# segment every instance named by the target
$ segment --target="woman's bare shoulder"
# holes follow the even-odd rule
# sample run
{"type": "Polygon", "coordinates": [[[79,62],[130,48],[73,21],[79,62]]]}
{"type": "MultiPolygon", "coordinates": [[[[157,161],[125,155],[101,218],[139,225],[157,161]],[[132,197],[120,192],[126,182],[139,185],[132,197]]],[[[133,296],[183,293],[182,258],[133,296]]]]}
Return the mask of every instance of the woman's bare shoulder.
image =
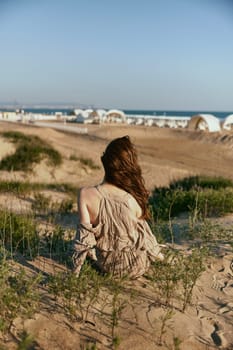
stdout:
{"type": "Polygon", "coordinates": [[[81,188],[80,189],[78,193],[78,197],[81,199],[85,199],[90,198],[97,197],[99,196],[97,190],[96,191],[96,186],[91,186],[87,187],[83,187],[81,188]]]}

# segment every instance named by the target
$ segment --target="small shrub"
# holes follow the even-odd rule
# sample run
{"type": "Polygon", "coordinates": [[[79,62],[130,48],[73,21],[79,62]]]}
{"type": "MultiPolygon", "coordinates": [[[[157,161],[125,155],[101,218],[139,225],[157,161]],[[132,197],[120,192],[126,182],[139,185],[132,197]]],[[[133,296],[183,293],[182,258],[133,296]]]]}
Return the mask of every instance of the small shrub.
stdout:
{"type": "Polygon", "coordinates": [[[43,239],[45,252],[44,253],[48,252],[50,257],[62,263],[66,263],[71,266],[72,257],[71,256],[71,251],[73,239],[73,236],[70,231],[68,237],[65,229],[58,225],[51,231],[45,232],[43,239]]]}
{"type": "Polygon", "coordinates": [[[0,181],[0,193],[10,193],[8,192],[18,195],[24,195],[31,192],[35,191],[46,190],[51,190],[59,192],[66,193],[76,198],[77,188],[77,187],[69,183],[35,183],[24,181],[26,182],[14,181],[0,181]]]}
{"type": "Polygon", "coordinates": [[[88,344],[85,349],[86,350],[97,350],[97,348],[96,344],[88,344]]]}
{"type": "Polygon", "coordinates": [[[111,319],[111,330],[112,344],[112,348],[115,350],[120,346],[121,339],[120,338],[116,331],[120,321],[123,311],[127,305],[127,300],[126,296],[124,292],[125,283],[127,280],[127,276],[124,276],[118,279],[112,278],[112,276],[106,276],[105,285],[105,286],[110,294],[109,296],[109,300],[110,301],[106,300],[108,306],[109,305],[111,309],[110,321],[111,319]]]}
{"type": "Polygon", "coordinates": [[[155,261],[152,265],[150,270],[146,276],[151,282],[152,285],[156,292],[157,297],[160,303],[164,304],[168,306],[172,306],[173,302],[177,297],[177,289],[180,279],[180,264],[178,252],[174,251],[170,251],[163,262],[155,261]]]}
{"type": "Polygon", "coordinates": [[[31,135],[25,135],[19,132],[6,132],[2,133],[3,137],[8,138],[14,143],[16,143],[16,150],[14,154],[4,157],[0,162],[0,169],[10,171],[28,171],[32,170],[32,166],[36,163],[40,163],[41,160],[45,157],[47,157],[50,165],[57,166],[61,164],[62,159],[60,153],[57,151],[45,141],[37,136],[31,135]]]}
{"type": "Polygon", "coordinates": [[[17,350],[27,350],[34,349],[34,337],[26,332],[27,331],[23,331],[20,335],[20,339],[19,346],[18,344],[17,350]]]}
{"type": "Polygon", "coordinates": [[[162,346],[163,342],[163,338],[166,332],[167,327],[171,328],[168,326],[168,322],[171,321],[171,320],[175,313],[174,312],[172,309],[166,309],[164,315],[163,315],[159,317],[160,323],[160,328],[158,336],[158,345],[162,346]]]}
{"type": "Polygon", "coordinates": [[[49,288],[51,293],[58,297],[62,304],[64,309],[68,316],[72,319],[79,320],[84,322],[87,320],[91,306],[92,306],[97,302],[102,284],[103,278],[87,263],[85,263],[82,268],[79,277],[77,277],[72,273],[65,273],[67,274],[60,273],[51,277],[49,281],[49,288]]]}
{"type": "Polygon", "coordinates": [[[205,271],[205,265],[204,263],[206,259],[207,253],[208,251],[204,248],[201,249],[197,248],[192,251],[192,254],[182,260],[181,281],[183,292],[181,296],[182,302],[182,312],[184,312],[188,304],[190,304],[194,287],[197,281],[201,274],[201,273],[205,271]]]}
{"type": "Polygon", "coordinates": [[[0,181],[0,193],[12,193],[18,195],[23,195],[27,193],[30,193],[32,189],[34,184],[32,186],[32,184],[28,182],[12,181],[0,181]]]}
{"type": "Polygon", "coordinates": [[[170,184],[170,188],[173,189],[182,189],[186,191],[189,191],[190,189],[197,188],[197,187],[202,189],[207,188],[211,188],[216,190],[225,188],[229,187],[233,188],[233,182],[232,180],[221,177],[200,176],[191,176],[193,177],[188,177],[181,180],[175,181],[170,184]]]}
{"type": "Polygon", "coordinates": [[[100,169],[100,167],[94,163],[92,159],[88,158],[85,158],[81,157],[77,159],[81,162],[80,163],[82,164],[89,167],[89,168],[94,169],[100,169]]]}
{"type": "Polygon", "coordinates": [[[48,189],[55,190],[55,191],[67,193],[72,195],[75,194],[75,197],[77,192],[77,187],[72,184],[68,183],[51,183],[49,184],[44,184],[45,188],[48,189]]]}
{"type": "Polygon", "coordinates": [[[32,210],[37,214],[44,215],[56,213],[63,214],[67,214],[71,212],[73,208],[73,200],[69,198],[65,199],[64,199],[60,202],[53,202],[52,200],[52,196],[47,196],[42,193],[38,192],[34,194],[34,200],[32,204],[32,210]]]}
{"type": "Polygon", "coordinates": [[[187,256],[177,251],[169,251],[166,256],[165,260],[162,262],[154,262],[151,269],[146,276],[150,281],[156,292],[159,302],[172,308],[174,302],[181,301],[181,310],[184,312],[188,304],[190,304],[194,287],[202,272],[205,271],[205,263],[208,250],[205,248],[194,248],[191,254],[187,256]]]}
{"type": "Polygon", "coordinates": [[[233,189],[232,182],[226,179],[218,178],[214,182],[214,178],[210,178],[209,182],[207,177],[198,181],[198,177],[186,179],[182,182],[173,183],[167,188],[161,188],[155,189],[150,199],[150,204],[155,218],[158,219],[168,220],[173,217],[183,212],[195,212],[196,217],[201,218],[215,215],[220,216],[233,211],[233,189]]]}
{"type": "Polygon", "coordinates": [[[73,200],[71,199],[64,199],[64,201],[63,199],[59,205],[58,212],[62,214],[67,214],[71,212],[73,208],[73,200]]]}
{"type": "Polygon", "coordinates": [[[94,169],[99,169],[100,167],[94,163],[92,159],[90,158],[78,157],[74,154],[71,154],[69,158],[72,161],[78,161],[82,164],[89,167],[89,168],[94,169]]]}
{"type": "Polygon", "coordinates": [[[22,141],[28,141],[31,139],[28,136],[20,132],[16,131],[7,131],[9,132],[5,132],[1,133],[3,137],[11,139],[13,143],[16,143],[22,141]]]}
{"type": "Polygon", "coordinates": [[[50,196],[46,196],[39,192],[34,194],[34,200],[32,204],[32,209],[36,214],[45,215],[49,213],[51,206],[51,198],[50,196]]]}
{"type": "Polygon", "coordinates": [[[172,241],[171,240],[171,235],[168,223],[163,221],[159,221],[155,224],[152,224],[151,227],[152,231],[156,238],[158,242],[159,243],[163,243],[172,241]]]}
{"type": "Polygon", "coordinates": [[[69,158],[71,161],[78,161],[79,159],[75,154],[71,154],[69,158]]]}
{"type": "Polygon", "coordinates": [[[35,257],[38,252],[39,246],[39,237],[36,226],[34,220],[30,217],[23,215],[18,215],[8,211],[0,210],[0,238],[2,245],[8,249],[12,254],[18,251],[24,255],[32,258],[35,257]]]}
{"type": "Polygon", "coordinates": [[[191,230],[186,230],[185,235],[190,239],[197,239],[201,241],[202,246],[206,246],[210,248],[214,248],[219,245],[219,242],[223,242],[225,243],[232,244],[233,240],[233,232],[232,227],[225,227],[218,224],[212,223],[210,220],[206,219],[204,221],[200,222],[194,226],[191,230]]]}
{"type": "Polygon", "coordinates": [[[31,317],[37,309],[39,300],[38,286],[41,280],[41,275],[33,276],[31,277],[27,276],[24,269],[20,269],[16,274],[11,267],[8,261],[2,260],[0,263],[0,286],[1,284],[0,293],[0,330],[4,333],[9,332],[13,321],[16,317],[31,317]]]}

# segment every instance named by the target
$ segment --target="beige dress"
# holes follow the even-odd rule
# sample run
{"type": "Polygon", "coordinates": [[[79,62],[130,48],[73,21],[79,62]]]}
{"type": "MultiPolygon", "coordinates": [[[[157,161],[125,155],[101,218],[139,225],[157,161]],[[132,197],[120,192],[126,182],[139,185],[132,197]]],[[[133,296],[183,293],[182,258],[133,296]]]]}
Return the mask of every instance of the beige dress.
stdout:
{"type": "Polygon", "coordinates": [[[100,192],[101,196],[99,211],[98,224],[94,227],[90,224],[79,224],[74,245],[75,252],[73,258],[75,266],[74,272],[78,275],[82,265],[87,255],[95,260],[101,271],[112,274],[117,277],[121,277],[127,275],[132,278],[136,278],[144,274],[149,267],[151,262],[155,261],[160,251],[160,247],[148,224],[145,220],[136,218],[132,213],[128,205],[128,197],[130,194],[123,195],[108,194],[101,186],[97,186],[97,190],[100,192]]]}

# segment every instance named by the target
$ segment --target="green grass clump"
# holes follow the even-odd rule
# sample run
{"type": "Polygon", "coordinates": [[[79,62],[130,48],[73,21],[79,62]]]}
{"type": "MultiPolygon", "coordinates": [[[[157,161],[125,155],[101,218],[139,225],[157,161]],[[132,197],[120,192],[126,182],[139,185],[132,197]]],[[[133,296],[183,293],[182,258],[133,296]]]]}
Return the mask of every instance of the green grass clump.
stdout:
{"type": "Polygon", "coordinates": [[[17,350],[27,350],[34,349],[36,344],[34,344],[34,337],[30,334],[28,334],[25,330],[19,335],[20,337],[20,341],[17,350]]]}
{"type": "Polygon", "coordinates": [[[186,308],[191,302],[194,287],[199,277],[205,269],[206,262],[208,254],[208,249],[204,248],[194,247],[189,255],[185,255],[175,250],[167,252],[165,255],[165,260],[162,262],[154,262],[146,276],[150,281],[156,292],[157,297],[161,302],[170,307],[171,307],[178,302],[182,312],[184,312],[186,308]]]}
{"type": "Polygon", "coordinates": [[[77,191],[77,187],[71,184],[67,183],[37,183],[25,181],[26,182],[14,181],[2,181],[1,179],[0,184],[0,193],[11,193],[17,195],[24,195],[31,192],[35,191],[46,190],[50,190],[69,194],[75,197],[76,199],[77,191]]]}
{"type": "Polygon", "coordinates": [[[103,278],[87,263],[85,263],[82,268],[80,275],[77,277],[72,273],[59,273],[55,275],[50,277],[49,284],[49,289],[51,293],[61,301],[63,308],[65,312],[71,319],[75,320],[79,320],[83,322],[87,321],[88,316],[91,308],[98,300],[98,299],[103,282],[103,278]]]}
{"type": "Polygon", "coordinates": [[[175,181],[170,184],[170,188],[173,189],[182,189],[187,191],[194,188],[202,188],[200,189],[209,188],[217,190],[229,187],[233,188],[233,182],[232,180],[221,177],[198,176],[197,176],[190,176],[192,177],[183,178],[185,179],[175,181]]]}
{"type": "Polygon", "coordinates": [[[77,157],[76,155],[72,154],[69,159],[73,161],[79,161],[82,165],[87,166],[92,169],[100,169],[100,167],[94,163],[92,159],[91,158],[77,157]]]}
{"type": "Polygon", "coordinates": [[[67,266],[71,267],[73,264],[72,258],[73,248],[73,239],[74,235],[72,231],[68,231],[63,228],[59,225],[58,225],[52,230],[48,230],[48,231],[44,233],[41,244],[43,248],[43,254],[67,266]]]}
{"type": "Polygon", "coordinates": [[[94,319],[100,318],[101,322],[106,322],[111,328],[112,349],[116,350],[119,347],[121,339],[117,333],[117,329],[122,316],[123,311],[128,304],[129,294],[132,298],[132,290],[125,289],[126,287],[127,277],[124,277],[117,279],[110,275],[104,275],[100,274],[86,261],[82,267],[81,272],[77,278],[73,273],[59,273],[49,278],[49,291],[62,303],[63,309],[67,315],[69,317],[73,320],[80,320],[85,325],[90,317],[94,315],[94,319]]]}
{"type": "Polygon", "coordinates": [[[10,131],[6,132],[3,132],[2,135],[3,137],[11,139],[13,143],[16,143],[20,141],[28,141],[30,137],[20,132],[16,131],[10,131]]]}
{"type": "Polygon", "coordinates": [[[35,215],[48,216],[52,216],[50,219],[55,218],[55,214],[63,215],[71,213],[73,209],[73,204],[74,206],[73,200],[69,198],[65,199],[64,199],[60,202],[52,201],[52,196],[47,196],[42,193],[38,192],[34,192],[34,199],[32,203],[31,209],[32,209],[35,215]]]}
{"type": "Polygon", "coordinates": [[[83,157],[79,158],[79,160],[81,163],[82,164],[89,167],[89,168],[94,169],[99,169],[100,167],[95,164],[92,159],[88,158],[81,158],[83,157]]]}
{"type": "Polygon", "coordinates": [[[220,216],[233,211],[233,184],[231,180],[221,178],[195,177],[187,178],[182,181],[178,181],[172,184],[168,187],[159,188],[154,190],[150,200],[150,202],[154,218],[167,220],[183,212],[191,212],[196,211],[199,217],[220,216]]]}
{"type": "Polygon", "coordinates": [[[71,154],[69,158],[69,160],[74,161],[78,161],[79,159],[75,154],[71,154]]]}
{"type": "Polygon", "coordinates": [[[0,332],[9,333],[13,322],[16,317],[22,317],[20,318],[30,317],[34,314],[38,307],[39,299],[38,287],[41,280],[41,275],[33,276],[31,277],[26,274],[25,270],[21,268],[17,273],[10,264],[10,261],[5,259],[5,257],[1,256],[0,263],[0,332]]]}
{"type": "Polygon", "coordinates": [[[48,143],[37,136],[31,135],[26,135],[20,132],[5,132],[1,134],[4,138],[8,138],[12,142],[16,144],[16,150],[14,154],[6,156],[1,160],[0,165],[0,169],[10,171],[28,171],[32,170],[32,166],[37,163],[40,163],[41,160],[46,157],[48,158],[49,162],[52,166],[57,166],[61,164],[62,160],[60,153],[51,146],[48,143]]]}
{"type": "Polygon", "coordinates": [[[207,219],[206,219],[193,226],[191,229],[187,230],[184,229],[184,231],[186,238],[193,239],[197,239],[201,241],[202,242],[202,246],[206,245],[210,248],[218,247],[222,242],[227,243],[232,246],[233,240],[233,230],[231,226],[225,226],[214,223],[207,219]]]}
{"type": "Polygon", "coordinates": [[[21,195],[23,194],[30,193],[33,189],[34,183],[15,181],[7,181],[1,180],[0,183],[0,193],[13,193],[17,195],[21,195]]]}
{"type": "Polygon", "coordinates": [[[2,245],[12,254],[16,252],[20,252],[22,254],[31,258],[35,256],[38,252],[39,242],[39,237],[35,222],[31,217],[24,215],[18,215],[14,213],[4,210],[0,210],[0,240],[2,245]]]}
{"type": "Polygon", "coordinates": [[[51,183],[49,184],[40,184],[44,186],[43,188],[46,189],[55,190],[55,191],[67,193],[71,195],[75,195],[76,198],[77,192],[77,188],[76,186],[69,183],[51,183]]]}

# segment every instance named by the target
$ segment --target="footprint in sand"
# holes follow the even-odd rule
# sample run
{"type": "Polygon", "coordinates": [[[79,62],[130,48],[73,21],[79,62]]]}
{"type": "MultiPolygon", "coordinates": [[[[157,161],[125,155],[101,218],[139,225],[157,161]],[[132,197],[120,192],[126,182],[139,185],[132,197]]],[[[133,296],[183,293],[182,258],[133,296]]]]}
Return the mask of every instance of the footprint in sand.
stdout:
{"type": "Polygon", "coordinates": [[[233,313],[233,302],[228,302],[230,303],[225,304],[219,309],[219,313],[222,314],[229,313],[227,312],[233,313]]]}
{"type": "Polygon", "coordinates": [[[207,318],[203,317],[201,321],[203,328],[204,330],[205,328],[205,332],[210,332],[209,334],[216,347],[225,347],[227,344],[227,342],[224,336],[224,331],[222,326],[217,322],[210,318],[207,318]]]}
{"type": "Polygon", "coordinates": [[[229,282],[224,279],[218,279],[218,278],[214,273],[213,277],[213,281],[211,287],[211,288],[215,289],[219,291],[223,291],[226,286],[227,286],[228,283],[229,282]]]}
{"type": "Polygon", "coordinates": [[[223,273],[229,277],[233,278],[233,262],[232,255],[225,255],[223,258],[222,262],[223,272],[223,273]]]}
{"type": "Polygon", "coordinates": [[[210,334],[213,341],[217,347],[222,346],[223,344],[223,340],[221,335],[220,337],[220,328],[218,324],[216,323],[213,324],[214,328],[214,331],[210,334]]]}
{"type": "Polygon", "coordinates": [[[226,294],[231,295],[233,296],[233,261],[231,256],[227,255],[222,259],[222,266],[218,270],[213,276],[213,279],[211,287],[226,294]]]}

